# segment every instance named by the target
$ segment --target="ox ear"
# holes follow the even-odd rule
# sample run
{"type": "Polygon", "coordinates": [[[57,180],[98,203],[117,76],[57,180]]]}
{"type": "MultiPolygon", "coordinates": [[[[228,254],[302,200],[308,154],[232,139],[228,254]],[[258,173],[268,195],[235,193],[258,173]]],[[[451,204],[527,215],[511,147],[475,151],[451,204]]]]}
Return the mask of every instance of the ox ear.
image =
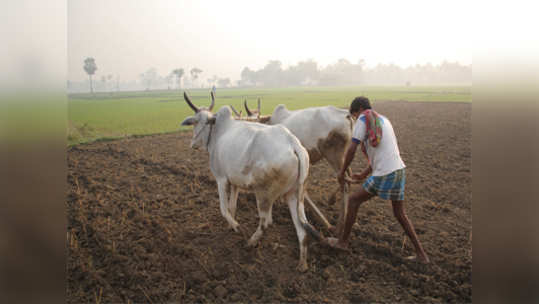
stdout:
{"type": "Polygon", "coordinates": [[[193,116],[189,116],[191,117],[187,117],[181,124],[183,126],[193,125],[197,123],[197,121],[195,117],[193,116]]]}

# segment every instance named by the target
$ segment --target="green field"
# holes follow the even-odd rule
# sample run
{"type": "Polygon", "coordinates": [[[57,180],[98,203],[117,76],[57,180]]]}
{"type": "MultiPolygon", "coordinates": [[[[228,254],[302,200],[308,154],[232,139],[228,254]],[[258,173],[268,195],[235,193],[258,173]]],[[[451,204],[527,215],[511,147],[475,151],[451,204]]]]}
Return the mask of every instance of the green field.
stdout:
{"type": "MultiPolygon", "coordinates": [[[[109,139],[133,135],[142,135],[173,132],[190,127],[180,127],[181,120],[194,113],[183,100],[183,91],[164,91],[105,93],[97,93],[93,96],[89,94],[71,94],[68,99],[68,145],[72,145],[97,140],[109,139]]],[[[375,108],[377,101],[396,100],[431,102],[472,102],[471,86],[462,87],[343,87],[333,88],[321,87],[313,88],[309,87],[276,89],[218,89],[214,112],[224,105],[232,105],[238,110],[243,109],[242,102],[246,97],[251,108],[256,108],[256,100],[259,96],[262,101],[262,115],[271,114],[276,105],[284,104],[290,109],[298,109],[308,107],[330,105],[346,108],[354,97],[363,95],[368,97],[375,108]]],[[[201,106],[209,106],[210,100],[208,89],[192,89],[188,91],[194,104],[201,106]]]]}

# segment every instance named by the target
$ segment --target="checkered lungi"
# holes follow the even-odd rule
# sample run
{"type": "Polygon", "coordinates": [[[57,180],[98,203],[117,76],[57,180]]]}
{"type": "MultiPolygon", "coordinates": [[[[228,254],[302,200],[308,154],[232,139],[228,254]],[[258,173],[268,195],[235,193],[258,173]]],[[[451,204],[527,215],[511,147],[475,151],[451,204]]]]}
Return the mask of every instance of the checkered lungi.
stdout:
{"type": "Polygon", "coordinates": [[[395,171],[391,173],[384,176],[371,176],[363,183],[363,187],[369,194],[376,195],[383,199],[390,200],[404,200],[405,180],[405,169],[404,168],[395,171]]]}

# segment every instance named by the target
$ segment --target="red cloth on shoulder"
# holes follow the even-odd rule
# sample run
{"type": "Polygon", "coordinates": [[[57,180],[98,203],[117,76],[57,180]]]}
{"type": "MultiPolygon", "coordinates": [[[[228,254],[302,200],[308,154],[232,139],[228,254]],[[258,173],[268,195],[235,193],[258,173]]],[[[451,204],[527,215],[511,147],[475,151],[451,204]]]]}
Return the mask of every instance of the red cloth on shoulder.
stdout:
{"type": "MultiPolygon", "coordinates": [[[[382,123],[378,113],[373,110],[366,110],[361,113],[365,116],[366,129],[367,139],[372,147],[377,147],[381,141],[382,137],[382,123]]],[[[361,141],[361,147],[364,154],[367,155],[365,141],[361,141]]]]}

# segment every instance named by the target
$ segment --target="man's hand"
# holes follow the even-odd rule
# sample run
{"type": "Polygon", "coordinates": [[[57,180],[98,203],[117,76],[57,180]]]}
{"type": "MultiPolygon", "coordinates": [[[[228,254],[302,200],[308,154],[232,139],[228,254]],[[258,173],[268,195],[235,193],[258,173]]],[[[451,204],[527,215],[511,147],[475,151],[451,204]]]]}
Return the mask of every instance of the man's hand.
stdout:
{"type": "Polygon", "coordinates": [[[363,173],[359,174],[353,174],[349,177],[345,177],[345,180],[350,184],[358,184],[362,182],[362,180],[366,178],[366,175],[363,173]]]}
{"type": "Polygon", "coordinates": [[[372,174],[372,169],[369,165],[369,167],[359,174],[351,174],[351,176],[350,178],[346,178],[346,181],[352,184],[357,184],[361,183],[361,181],[368,177],[371,172],[372,174]]]}
{"type": "Polygon", "coordinates": [[[367,176],[368,175],[363,173],[365,172],[358,174],[353,174],[351,178],[354,180],[360,181],[366,178],[367,176]]]}

